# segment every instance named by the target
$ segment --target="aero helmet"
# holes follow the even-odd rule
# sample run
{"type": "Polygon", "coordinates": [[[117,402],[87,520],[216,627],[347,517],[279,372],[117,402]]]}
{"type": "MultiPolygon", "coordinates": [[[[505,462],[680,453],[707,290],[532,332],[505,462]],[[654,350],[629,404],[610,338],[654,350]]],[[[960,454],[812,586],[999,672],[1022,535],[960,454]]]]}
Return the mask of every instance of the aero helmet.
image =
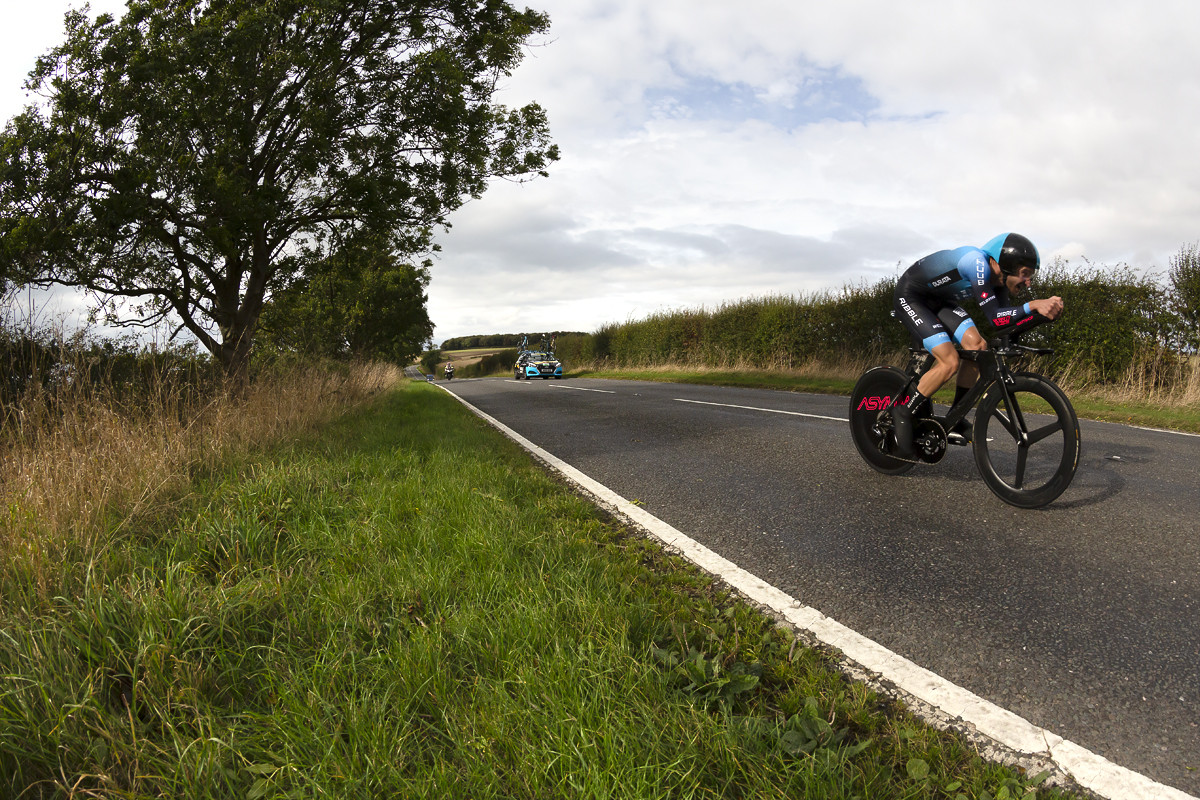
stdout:
{"type": "Polygon", "coordinates": [[[996,261],[1002,273],[1006,275],[1017,275],[1021,267],[1028,267],[1036,272],[1040,267],[1040,257],[1036,248],[1030,240],[1022,235],[1010,232],[1001,234],[988,241],[981,249],[996,261]]]}

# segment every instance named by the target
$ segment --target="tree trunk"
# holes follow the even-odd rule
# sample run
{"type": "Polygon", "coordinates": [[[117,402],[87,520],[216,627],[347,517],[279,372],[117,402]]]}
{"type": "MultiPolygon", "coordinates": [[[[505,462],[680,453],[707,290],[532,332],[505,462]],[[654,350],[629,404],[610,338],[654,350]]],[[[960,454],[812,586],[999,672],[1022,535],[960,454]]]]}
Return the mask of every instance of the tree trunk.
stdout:
{"type": "Polygon", "coordinates": [[[253,341],[252,326],[236,326],[235,330],[230,331],[224,335],[217,354],[221,364],[226,393],[232,398],[245,399],[249,392],[249,373],[251,346],[253,341]]]}

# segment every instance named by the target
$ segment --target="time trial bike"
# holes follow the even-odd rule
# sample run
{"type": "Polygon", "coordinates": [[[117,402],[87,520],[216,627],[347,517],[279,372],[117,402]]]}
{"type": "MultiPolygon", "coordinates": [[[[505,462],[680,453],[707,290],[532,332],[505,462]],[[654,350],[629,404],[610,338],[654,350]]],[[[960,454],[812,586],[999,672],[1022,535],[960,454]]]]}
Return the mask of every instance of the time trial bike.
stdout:
{"type": "MultiPolygon", "coordinates": [[[[967,395],[943,417],[932,414],[932,401],[925,406],[930,410],[914,419],[913,456],[903,456],[897,449],[891,409],[908,400],[923,374],[937,362],[927,350],[912,346],[906,370],[883,365],[869,369],[857,381],[850,404],[850,426],[855,447],[870,466],[885,475],[905,474],[918,463],[933,464],[941,461],[950,444],[972,445],[977,469],[988,488],[1003,501],[1019,508],[1039,508],[1055,500],[1070,484],[1077,469],[1081,446],[1078,420],[1070,400],[1050,378],[1031,372],[1011,370],[1010,363],[1027,354],[1050,354],[1051,350],[1026,346],[1018,341],[1023,332],[991,340],[986,351],[959,350],[959,358],[976,362],[981,377],[967,395]],[[948,433],[974,406],[978,405],[969,440],[948,433]]],[[[1040,315],[1028,327],[1050,321],[1040,315]]]]}

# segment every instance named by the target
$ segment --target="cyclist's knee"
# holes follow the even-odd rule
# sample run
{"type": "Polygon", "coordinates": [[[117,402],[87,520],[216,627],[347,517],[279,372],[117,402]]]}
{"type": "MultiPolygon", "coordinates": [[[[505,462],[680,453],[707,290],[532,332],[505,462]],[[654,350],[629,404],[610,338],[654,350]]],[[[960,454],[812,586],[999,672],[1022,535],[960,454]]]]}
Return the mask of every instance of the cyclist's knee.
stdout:
{"type": "Polygon", "coordinates": [[[957,370],[960,362],[960,358],[956,349],[951,346],[944,348],[940,347],[935,349],[933,353],[939,365],[942,369],[952,373],[957,370]]]}
{"type": "Polygon", "coordinates": [[[962,338],[961,345],[964,349],[976,351],[987,349],[987,344],[976,328],[972,326],[970,329],[965,332],[962,338]]]}

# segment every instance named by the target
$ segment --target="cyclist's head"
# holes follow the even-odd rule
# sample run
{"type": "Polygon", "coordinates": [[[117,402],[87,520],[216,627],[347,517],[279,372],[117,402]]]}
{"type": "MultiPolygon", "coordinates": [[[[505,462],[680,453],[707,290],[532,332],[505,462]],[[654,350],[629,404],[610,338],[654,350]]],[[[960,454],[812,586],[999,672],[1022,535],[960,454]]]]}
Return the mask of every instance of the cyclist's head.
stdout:
{"type": "Polygon", "coordinates": [[[1030,240],[1022,235],[1010,232],[1000,234],[986,243],[981,249],[996,261],[1002,273],[1007,276],[1018,276],[1022,267],[1027,267],[1035,273],[1040,267],[1040,257],[1036,248],[1030,240]]]}

